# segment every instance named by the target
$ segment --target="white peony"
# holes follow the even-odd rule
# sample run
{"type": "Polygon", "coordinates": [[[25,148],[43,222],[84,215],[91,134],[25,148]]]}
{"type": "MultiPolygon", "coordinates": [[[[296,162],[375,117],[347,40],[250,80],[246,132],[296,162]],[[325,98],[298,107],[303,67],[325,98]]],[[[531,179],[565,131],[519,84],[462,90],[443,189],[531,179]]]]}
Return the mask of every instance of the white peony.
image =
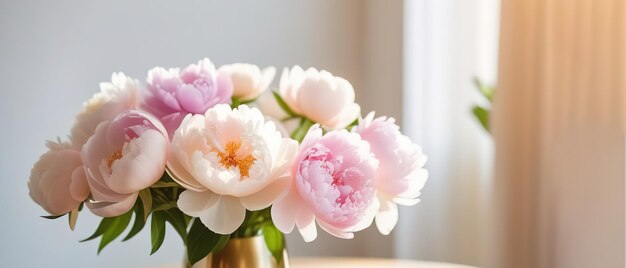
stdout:
{"type": "Polygon", "coordinates": [[[314,68],[310,68],[305,71],[298,66],[294,66],[291,70],[285,68],[280,80],[279,92],[285,102],[294,112],[322,125],[331,129],[338,129],[346,127],[356,119],[360,113],[360,106],[355,103],[355,93],[351,84],[346,80],[340,77],[337,77],[326,71],[319,71],[314,68]]]}
{"type": "Polygon", "coordinates": [[[71,144],[64,142],[54,142],[50,141],[46,144],[49,149],[33,166],[28,184],[29,194],[34,201],[52,215],[61,215],[69,212],[77,208],[89,195],[89,191],[81,158],[80,152],[72,148],[71,144]]]}
{"type": "Polygon", "coordinates": [[[122,73],[112,73],[111,82],[106,82],[100,83],[100,92],[95,94],[89,101],[85,102],[83,110],[77,115],[75,123],[71,130],[71,143],[79,150],[95,132],[97,125],[102,122],[112,120],[118,115],[126,111],[136,108],[139,102],[139,82],[135,79],[126,76],[122,73]]]}
{"type": "Polygon", "coordinates": [[[276,71],[275,67],[267,67],[262,70],[260,70],[258,66],[252,64],[242,63],[236,63],[221,66],[218,71],[219,72],[227,75],[231,78],[233,85],[233,96],[238,98],[243,101],[246,101],[254,99],[261,95],[263,92],[267,90],[274,78],[276,71]]]}
{"type": "Polygon", "coordinates": [[[263,209],[271,205],[290,184],[290,167],[298,148],[297,142],[288,138],[283,138],[272,122],[266,122],[261,112],[257,109],[242,105],[232,110],[229,105],[218,105],[207,111],[205,115],[188,115],[174,135],[171,144],[167,167],[174,180],[187,189],[181,195],[178,201],[179,208],[188,215],[199,218],[212,231],[222,234],[231,234],[243,223],[246,209],[253,211],[263,209]]]}

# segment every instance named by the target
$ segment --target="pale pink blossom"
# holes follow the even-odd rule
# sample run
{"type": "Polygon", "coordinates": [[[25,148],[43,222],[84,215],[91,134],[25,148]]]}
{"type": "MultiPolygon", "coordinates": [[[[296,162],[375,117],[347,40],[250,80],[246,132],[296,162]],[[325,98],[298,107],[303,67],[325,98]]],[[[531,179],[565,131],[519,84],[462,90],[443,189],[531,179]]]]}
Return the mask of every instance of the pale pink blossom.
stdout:
{"type": "Polygon", "coordinates": [[[71,130],[71,143],[79,150],[94,133],[99,123],[106,121],[112,120],[120,114],[129,110],[136,108],[139,103],[139,84],[137,80],[126,76],[122,73],[112,73],[111,82],[106,82],[100,83],[100,92],[96,93],[91,99],[84,103],[84,109],[77,115],[75,123],[71,130]]]}
{"type": "Polygon", "coordinates": [[[424,167],[427,158],[422,152],[421,148],[400,132],[393,118],[381,117],[374,119],[374,113],[370,113],[367,117],[359,121],[359,125],[353,130],[369,143],[372,151],[380,162],[374,181],[378,194],[378,198],[381,204],[380,209],[376,216],[375,221],[380,232],[386,235],[390,233],[397,223],[398,217],[398,211],[397,204],[408,206],[418,204],[420,192],[424,186],[428,176],[428,172],[424,167]]]}
{"type": "Polygon", "coordinates": [[[142,103],[141,107],[155,116],[160,119],[171,137],[182,121],[187,114],[203,114],[210,108],[218,104],[230,104],[233,91],[233,86],[230,78],[227,74],[216,72],[214,64],[206,58],[201,60],[196,64],[192,64],[181,71],[177,68],[165,69],[161,67],[156,67],[149,71],[147,81],[149,91],[142,103]]]}
{"type": "Polygon", "coordinates": [[[306,135],[300,147],[299,153],[292,167],[293,183],[287,194],[272,205],[271,213],[273,222],[278,229],[285,233],[290,233],[296,225],[305,241],[309,242],[314,240],[317,235],[316,221],[326,232],[338,237],[348,239],[354,237],[353,233],[370,226],[379,206],[373,179],[378,162],[370,152],[369,144],[361,139],[358,134],[349,132],[345,130],[335,130],[322,135],[322,130],[315,124],[306,135]]]}
{"type": "Polygon", "coordinates": [[[263,209],[271,205],[278,196],[285,191],[291,181],[290,172],[291,163],[297,151],[297,142],[288,138],[282,138],[272,122],[266,122],[258,109],[242,105],[233,110],[229,105],[221,104],[209,109],[205,115],[188,115],[184,120],[172,139],[167,167],[173,179],[187,189],[179,196],[178,207],[185,213],[193,217],[198,217],[211,231],[222,234],[229,234],[235,231],[244,221],[246,209],[253,211],[263,209]]]}
{"type": "Polygon", "coordinates": [[[252,64],[242,63],[235,63],[221,66],[217,72],[226,74],[231,78],[233,85],[233,96],[237,98],[241,101],[249,101],[255,99],[265,91],[267,90],[275,76],[276,70],[274,67],[267,67],[262,70],[260,70],[258,66],[252,64]]]}
{"type": "Polygon", "coordinates": [[[132,110],[117,116],[113,121],[105,121],[98,125],[96,132],[87,142],[84,146],[81,153],[87,175],[87,181],[91,190],[93,202],[86,202],[87,207],[95,214],[104,217],[118,216],[130,210],[134,204],[139,191],[150,186],[159,180],[164,171],[167,158],[168,146],[168,140],[166,131],[160,122],[152,116],[144,112],[132,110]]]}
{"type": "Polygon", "coordinates": [[[49,141],[46,145],[48,147],[48,151],[42,155],[32,168],[30,178],[28,182],[29,194],[34,201],[52,215],[61,215],[78,208],[80,204],[86,199],[89,194],[89,188],[87,184],[79,150],[74,149],[69,143],[60,141],[56,142],[49,141]]]}
{"type": "Polygon", "coordinates": [[[326,71],[319,71],[314,68],[310,68],[305,71],[298,66],[294,66],[291,70],[285,68],[280,80],[279,92],[285,102],[290,108],[294,112],[322,125],[330,129],[338,129],[346,127],[356,119],[360,113],[360,106],[355,103],[355,94],[352,85],[346,80],[340,77],[337,77],[326,71]]]}

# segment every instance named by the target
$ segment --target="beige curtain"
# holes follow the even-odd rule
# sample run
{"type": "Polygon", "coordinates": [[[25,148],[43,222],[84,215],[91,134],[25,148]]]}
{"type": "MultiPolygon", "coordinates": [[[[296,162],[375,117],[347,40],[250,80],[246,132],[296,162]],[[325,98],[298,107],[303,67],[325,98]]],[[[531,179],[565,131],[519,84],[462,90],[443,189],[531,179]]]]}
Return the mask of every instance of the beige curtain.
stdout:
{"type": "Polygon", "coordinates": [[[501,6],[501,32],[498,89],[492,122],[496,145],[494,189],[494,206],[496,219],[492,234],[489,267],[625,267],[624,226],[624,204],[626,101],[626,0],[503,0],[501,6]]]}

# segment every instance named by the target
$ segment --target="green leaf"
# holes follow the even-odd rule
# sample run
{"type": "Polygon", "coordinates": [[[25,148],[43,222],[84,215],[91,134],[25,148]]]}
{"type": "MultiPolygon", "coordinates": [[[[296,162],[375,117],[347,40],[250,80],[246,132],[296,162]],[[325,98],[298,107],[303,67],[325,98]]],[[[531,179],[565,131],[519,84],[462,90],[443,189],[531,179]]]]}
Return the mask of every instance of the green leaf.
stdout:
{"type": "Polygon", "coordinates": [[[100,223],[95,232],[89,237],[80,241],[81,242],[85,242],[96,238],[103,234],[112,224],[116,217],[109,217],[107,218],[103,218],[100,223]]]}
{"type": "Polygon", "coordinates": [[[179,185],[178,183],[174,182],[167,182],[159,181],[157,182],[151,186],[149,187],[152,188],[163,188],[178,187],[179,185]]]}
{"type": "Polygon", "coordinates": [[[473,112],[476,117],[479,121],[485,130],[488,131],[490,130],[489,120],[489,116],[490,112],[486,108],[478,106],[473,107],[473,112]]]}
{"type": "Polygon", "coordinates": [[[356,118],[354,121],[347,126],[346,125],[346,130],[351,131],[353,127],[354,128],[356,126],[358,126],[359,122],[359,118],[356,118]]]}
{"type": "Polygon", "coordinates": [[[214,253],[218,253],[224,249],[224,248],[228,243],[230,239],[230,234],[228,235],[221,235],[221,238],[220,236],[219,240],[212,251],[214,253]]]}
{"type": "Polygon", "coordinates": [[[196,218],[193,222],[187,238],[187,255],[190,265],[192,265],[204,258],[213,250],[220,241],[221,235],[213,232],[206,227],[200,220],[201,219],[196,218]]]}
{"type": "Polygon", "coordinates": [[[283,235],[273,224],[268,223],[263,226],[262,230],[265,241],[268,248],[276,260],[276,263],[279,264],[281,262],[285,245],[283,235]]]}
{"type": "Polygon", "coordinates": [[[288,106],[288,105],[283,99],[280,94],[276,91],[272,91],[274,97],[281,109],[291,117],[294,117],[298,115],[288,106]]]}
{"type": "Polygon", "coordinates": [[[161,211],[157,211],[152,214],[151,229],[151,239],[152,247],[150,255],[154,254],[158,250],[162,244],[164,240],[165,236],[165,222],[167,217],[165,213],[161,211]]]}
{"type": "Polygon", "coordinates": [[[477,88],[481,93],[481,94],[487,98],[489,102],[493,102],[493,98],[495,90],[495,88],[494,87],[490,87],[481,82],[479,79],[475,78],[474,81],[474,82],[477,87],[477,88]]]}
{"type": "Polygon", "coordinates": [[[64,214],[60,215],[56,215],[42,216],[40,217],[47,219],[56,219],[66,215],[67,214],[64,214]]]}
{"type": "Polygon", "coordinates": [[[132,209],[124,214],[113,218],[113,220],[108,228],[104,232],[101,239],[98,250],[98,254],[111,242],[121,234],[125,230],[129,223],[132,215],[132,209]]]}
{"type": "Polygon", "coordinates": [[[166,219],[174,228],[180,236],[186,246],[187,242],[187,222],[185,218],[184,213],[177,208],[167,210],[163,211],[168,215],[166,219]]]}
{"type": "Polygon", "coordinates": [[[248,104],[254,102],[258,99],[258,97],[256,98],[245,100],[240,100],[240,104],[248,104]]]}
{"type": "Polygon", "coordinates": [[[146,221],[146,217],[145,217],[143,205],[141,199],[138,199],[137,202],[134,207],[135,217],[133,225],[131,229],[124,239],[121,241],[126,241],[133,237],[143,229],[145,225],[146,221]]]}
{"type": "Polygon", "coordinates": [[[160,203],[156,204],[156,206],[152,208],[152,211],[156,212],[157,211],[163,211],[178,207],[176,201],[172,201],[170,202],[164,203],[160,203]]]}
{"type": "Polygon", "coordinates": [[[143,212],[143,214],[142,214],[144,222],[146,221],[152,209],[152,195],[150,189],[144,189],[140,191],[139,192],[139,198],[142,204],[143,212]]]}

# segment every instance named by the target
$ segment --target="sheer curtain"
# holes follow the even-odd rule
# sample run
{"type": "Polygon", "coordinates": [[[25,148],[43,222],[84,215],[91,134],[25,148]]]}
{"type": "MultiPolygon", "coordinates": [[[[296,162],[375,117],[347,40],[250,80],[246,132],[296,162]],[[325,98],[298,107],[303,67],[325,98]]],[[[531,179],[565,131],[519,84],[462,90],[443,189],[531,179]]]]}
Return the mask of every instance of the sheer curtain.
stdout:
{"type": "Polygon", "coordinates": [[[497,218],[489,267],[624,267],[624,207],[626,92],[626,2],[619,0],[503,0],[498,88],[492,121],[496,145],[495,194],[497,218]]]}
{"type": "Polygon", "coordinates": [[[490,189],[491,165],[493,145],[489,136],[472,117],[471,106],[481,100],[471,80],[476,77],[488,83],[494,83],[496,74],[499,2],[495,0],[422,0],[418,1],[406,0],[404,4],[404,115],[403,126],[405,131],[422,146],[429,158],[427,165],[430,175],[429,180],[422,194],[422,202],[414,207],[404,208],[400,215],[400,222],[395,234],[395,253],[400,257],[461,263],[482,266],[488,254],[484,238],[487,230],[487,197],[490,189]]]}

